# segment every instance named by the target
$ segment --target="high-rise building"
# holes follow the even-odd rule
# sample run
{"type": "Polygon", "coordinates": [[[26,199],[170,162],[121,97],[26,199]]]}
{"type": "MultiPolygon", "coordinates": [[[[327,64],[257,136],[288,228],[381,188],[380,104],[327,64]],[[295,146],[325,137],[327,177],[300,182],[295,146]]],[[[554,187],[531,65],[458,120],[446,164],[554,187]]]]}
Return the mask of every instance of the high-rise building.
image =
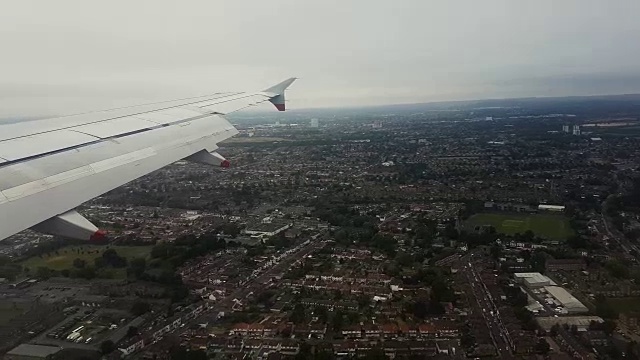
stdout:
{"type": "Polygon", "coordinates": [[[569,125],[563,125],[562,127],[562,131],[566,133],[569,133],[569,125]]]}
{"type": "Polygon", "coordinates": [[[319,126],[319,122],[317,118],[312,118],[310,122],[310,126],[313,128],[318,128],[319,126]]]}
{"type": "Polygon", "coordinates": [[[579,135],[581,134],[580,127],[579,125],[574,125],[573,128],[573,135],[579,135]]]}

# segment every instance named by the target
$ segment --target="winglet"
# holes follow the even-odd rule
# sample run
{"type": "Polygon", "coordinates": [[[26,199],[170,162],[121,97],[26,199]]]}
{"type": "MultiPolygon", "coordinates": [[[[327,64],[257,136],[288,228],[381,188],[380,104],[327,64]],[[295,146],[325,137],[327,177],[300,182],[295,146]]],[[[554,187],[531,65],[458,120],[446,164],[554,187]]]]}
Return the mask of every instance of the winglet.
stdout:
{"type": "Polygon", "coordinates": [[[280,111],[285,111],[285,97],[284,92],[297,78],[293,77],[286,80],[263,91],[265,93],[270,97],[269,101],[274,104],[276,108],[280,111]]]}
{"type": "Polygon", "coordinates": [[[284,90],[288,88],[297,78],[293,77],[284,81],[265,90],[262,92],[269,93],[270,93],[278,95],[284,94],[284,90]]]}

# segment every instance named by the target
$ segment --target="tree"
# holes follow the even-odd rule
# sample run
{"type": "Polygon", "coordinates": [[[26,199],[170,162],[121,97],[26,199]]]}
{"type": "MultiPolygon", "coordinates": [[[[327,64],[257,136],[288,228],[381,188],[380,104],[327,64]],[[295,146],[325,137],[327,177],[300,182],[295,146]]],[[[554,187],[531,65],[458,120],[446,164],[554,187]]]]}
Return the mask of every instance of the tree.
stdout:
{"type": "Polygon", "coordinates": [[[73,260],[73,266],[76,268],[80,269],[85,267],[86,265],[86,261],[82,259],[78,258],[77,258],[73,260]]]}
{"type": "Polygon", "coordinates": [[[420,299],[414,302],[412,311],[414,316],[419,319],[423,319],[427,316],[428,312],[428,307],[426,301],[422,299],[420,299]]]}
{"type": "Polygon", "coordinates": [[[339,309],[334,312],[332,323],[333,321],[333,328],[335,332],[340,332],[342,329],[344,325],[345,319],[344,321],[344,316],[341,310],[339,309]]]}
{"type": "Polygon", "coordinates": [[[314,315],[317,316],[319,322],[324,323],[326,323],[328,319],[328,313],[326,307],[322,306],[316,306],[314,310],[314,315]]]}
{"type": "Polygon", "coordinates": [[[331,360],[335,359],[335,357],[332,351],[323,348],[318,351],[314,354],[314,360],[331,360]]]}
{"type": "Polygon", "coordinates": [[[311,345],[305,342],[300,343],[300,348],[298,354],[293,358],[296,360],[306,360],[312,358],[311,353],[311,345]]]}
{"type": "Polygon", "coordinates": [[[547,339],[541,338],[538,341],[537,345],[536,343],[536,352],[538,352],[540,354],[544,354],[546,355],[550,350],[550,346],[546,340],[547,339]]]}
{"type": "Polygon", "coordinates": [[[549,335],[553,337],[557,336],[559,332],[560,328],[560,326],[556,323],[551,327],[549,335]]]}
{"type": "Polygon", "coordinates": [[[530,259],[531,266],[533,271],[536,272],[544,273],[545,269],[546,258],[546,254],[544,252],[540,251],[535,251],[532,255],[530,259]]]}
{"type": "Polygon", "coordinates": [[[127,259],[123,257],[120,257],[114,249],[108,249],[103,252],[102,257],[107,265],[109,265],[115,268],[121,268],[126,266],[127,264],[127,259]]]}
{"type": "Polygon", "coordinates": [[[603,295],[596,295],[595,300],[596,310],[596,314],[601,317],[605,319],[615,319],[619,316],[616,311],[606,299],[603,295]]]}
{"type": "Polygon", "coordinates": [[[502,248],[500,245],[496,244],[495,244],[491,246],[490,251],[491,256],[496,260],[502,256],[502,248]]]}
{"type": "Polygon", "coordinates": [[[628,267],[618,260],[614,259],[609,261],[608,261],[605,266],[609,272],[613,277],[620,278],[627,278],[630,276],[630,272],[628,267]]]}
{"type": "Polygon", "coordinates": [[[228,235],[233,238],[236,238],[238,234],[239,236],[240,230],[239,226],[235,223],[227,223],[222,226],[222,230],[224,234],[228,235]]]}
{"type": "Polygon", "coordinates": [[[366,352],[364,359],[367,360],[385,360],[389,359],[386,355],[383,349],[379,348],[373,348],[366,352]]]}
{"type": "Polygon", "coordinates": [[[406,267],[411,266],[414,260],[412,255],[408,253],[404,252],[398,252],[396,256],[395,260],[398,265],[402,267],[406,267]]]}
{"type": "Polygon", "coordinates": [[[371,304],[372,298],[369,296],[365,294],[359,295],[357,301],[360,309],[363,309],[370,306],[371,304]]]}
{"type": "Polygon", "coordinates": [[[105,267],[107,265],[103,257],[98,257],[94,259],[94,266],[97,270],[98,269],[105,267]]]}
{"type": "Polygon", "coordinates": [[[182,346],[170,350],[170,360],[207,360],[208,358],[206,352],[203,350],[190,350],[182,346]]]}
{"type": "Polygon", "coordinates": [[[131,311],[135,316],[140,316],[150,311],[151,307],[149,303],[142,301],[138,301],[133,304],[131,311]]]}
{"type": "Polygon", "coordinates": [[[304,322],[305,320],[305,309],[303,305],[299,303],[294,306],[294,308],[290,317],[290,321],[294,323],[295,324],[300,324],[304,322]]]}
{"type": "Polygon", "coordinates": [[[578,329],[577,325],[573,324],[572,326],[571,324],[570,330],[572,334],[572,335],[577,336],[578,333],[578,329]]]}
{"type": "Polygon", "coordinates": [[[129,337],[133,337],[137,335],[138,335],[138,328],[134,326],[129,326],[126,336],[129,337]]]}
{"type": "Polygon", "coordinates": [[[128,273],[134,274],[133,275],[137,278],[139,278],[146,270],[146,260],[143,258],[135,258],[133,259],[132,259],[129,265],[128,273]]]}
{"type": "Polygon", "coordinates": [[[109,340],[108,340],[101,342],[100,349],[103,355],[104,354],[108,354],[112,352],[116,349],[116,347],[113,341],[109,340]]]}
{"type": "Polygon", "coordinates": [[[52,271],[50,268],[46,267],[38,267],[36,272],[36,276],[41,279],[45,279],[43,280],[49,279],[52,275],[52,271]]]}
{"type": "Polygon", "coordinates": [[[608,319],[606,319],[602,324],[602,330],[608,335],[612,335],[615,330],[617,326],[616,322],[612,320],[608,319]]]}

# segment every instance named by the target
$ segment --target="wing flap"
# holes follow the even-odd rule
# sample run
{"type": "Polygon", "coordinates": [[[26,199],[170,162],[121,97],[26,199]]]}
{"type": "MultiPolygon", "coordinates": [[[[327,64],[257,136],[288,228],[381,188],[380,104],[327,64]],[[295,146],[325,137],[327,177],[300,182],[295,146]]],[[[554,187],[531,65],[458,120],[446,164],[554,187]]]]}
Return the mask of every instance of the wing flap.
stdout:
{"type": "Polygon", "coordinates": [[[68,130],[59,130],[43,134],[37,134],[19,138],[3,141],[0,142],[0,157],[8,161],[16,161],[34,156],[57,151],[93,142],[100,140],[95,137],[85,134],[68,130]]]}

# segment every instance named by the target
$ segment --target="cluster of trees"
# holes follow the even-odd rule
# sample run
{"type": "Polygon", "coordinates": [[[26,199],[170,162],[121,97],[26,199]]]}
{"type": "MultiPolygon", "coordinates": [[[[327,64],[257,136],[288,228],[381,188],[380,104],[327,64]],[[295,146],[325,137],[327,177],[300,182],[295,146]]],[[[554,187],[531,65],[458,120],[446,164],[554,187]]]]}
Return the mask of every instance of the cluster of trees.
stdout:
{"type": "Polygon", "coordinates": [[[379,233],[375,228],[372,227],[368,228],[343,228],[334,232],[334,237],[337,243],[348,246],[351,245],[359,245],[380,250],[381,251],[391,257],[395,256],[397,248],[397,241],[393,235],[385,233],[379,233]]]}
{"type": "Polygon", "coordinates": [[[595,300],[596,314],[604,319],[610,319],[612,320],[617,319],[618,315],[617,311],[611,305],[603,295],[596,295],[595,300]]]}
{"type": "Polygon", "coordinates": [[[298,265],[297,267],[290,268],[286,275],[287,278],[292,279],[298,279],[302,278],[308,274],[313,270],[313,265],[311,261],[301,261],[298,265]]]}
{"type": "Polygon", "coordinates": [[[171,350],[169,355],[171,360],[205,360],[209,359],[206,350],[193,350],[186,348],[188,347],[180,346],[171,350]]]}
{"type": "Polygon", "coordinates": [[[522,324],[522,328],[525,330],[535,331],[538,327],[535,318],[531,312],[524,307],[514,306],[514,312],[516,317],[522,324]]]}
{"type": "MultiPolygon", "coordinates": [[[[311,317],[316,317],[320,323],[327,324],[336,332],[339,332],[346,327],[360,322],[360,313],[353,311],[345,311],[341,309],[337,309],[330,313],[325,306],[317,306],[310,309],[299,303],[293,307],[288,320],[295,324],[307,324],[311,319],[311,317]]],[[[368,304],[364,306],[369,306],[368,304]]]]}
{"type": "Polygon", "coordinates": [[[329,223],[334,226],[363,228],[372,227],[376,219],[370,216],[362,215],[356,210],[352,209],[346,205],[340,205],[334,206],[327,204],[316,206],[316,209],[312,215],[320,219],[329,223]]]}
{"type": "Polygon", "coordinates": [[[287,248],[293,245],[293,240],[288,239],[284,234],[285,233],[281,233],[277,235],[275,235],[266,240],[264,244],[267,246],[273,247],[277,250],[279,250],[287,248]]]}
{"type": "Polygon", "coordinates": [[[512,306],[519,307],[521,308],[526,306],[528,302],[527,296],[519,287],[515,286],[504,286],[503,289],[506,297],[509,302],[512,306]]]}
{"type": "Polygon", "coordinates": [[[432,295],[429,299],[425,299],[421,298],[409,303],[405,306],[405,310],[410,313],[416,318],[422,320],[429,317],[443,315],[445,312],[445,310],[441,303],[436,300],[432,295]]]}
{"type": "Polygon", "coordinates": [[[17,276],[23,271],[20,265],[12,261],[12,259],[6,256],[0,256],[0,277],[8,279],[10,281],[16,280],[17,276]]]}
{"type": "Polygon", "coordinates": [[[608,271],[610,275],[616,278],[622,279],[626,279],[630,277],[631,273],[628,267],[621,261],[616,259],[613,259],[606,262],[605,267],[608,271]]]}
{"type": "Polygon", "coordinates": [[[187,235],[179,237],[172,243],[159,243],[152,248],[150,255],[153,260],[151,265],[161,263],[164,265],[169,265],[174,269],[185,263],[187,260],[226,249],[227,247],[238,246],[233,242],[228,243],[222,238],[217,235],[217,232],[209,232],[198,237],[194,235],[187,235]]]}

